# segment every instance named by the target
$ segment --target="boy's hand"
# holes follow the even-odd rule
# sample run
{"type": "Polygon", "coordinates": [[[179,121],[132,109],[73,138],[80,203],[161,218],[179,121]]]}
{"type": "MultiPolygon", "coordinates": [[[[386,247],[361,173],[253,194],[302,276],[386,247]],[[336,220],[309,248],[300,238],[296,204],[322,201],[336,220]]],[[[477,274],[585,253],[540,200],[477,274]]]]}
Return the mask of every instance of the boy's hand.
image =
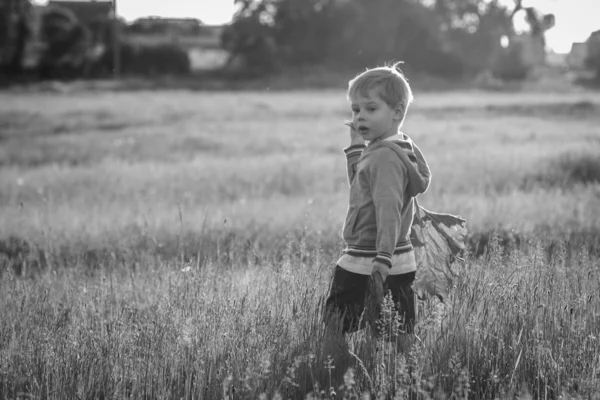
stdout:
{"type": "Polygon", "coordinates": [[[390,268],[385,264],[377,261],[373,261],[373,267],[372,276],[377,273],[381,275],[382,283],[385,283],[386,280],[389,275],[390,268]]]}
{"type": "Polygon", "coordinates": [[[345,123],[350,129],[351,146],[354,145],[364,145],[365,141],[360,135],[355,128],[352,122],[350,121],[346,121],[345,123]]]}
{"type": "Polygon", "coordinates": [[[386,265],[379,262],[374,262],[373,270],[371,274],[369,285],[368,306],[370,315],[373,320],[377,320],[384,297],[384,287],[385,281],[389,273],[389,267],[386,265]]]}

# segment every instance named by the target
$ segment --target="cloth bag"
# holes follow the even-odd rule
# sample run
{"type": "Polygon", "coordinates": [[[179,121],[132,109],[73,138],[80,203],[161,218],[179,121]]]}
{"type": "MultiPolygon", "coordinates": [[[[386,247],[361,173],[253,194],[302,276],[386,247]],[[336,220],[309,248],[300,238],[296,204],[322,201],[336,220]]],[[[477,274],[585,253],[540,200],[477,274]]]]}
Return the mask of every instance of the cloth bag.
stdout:
{"type": "Polygon", "coordinates": [[[414,286],[417,296],[422,299],[432,296],[437,296],[442,302],[446,298],[457,275],[452,265],[458,261],[462,261],[461,257],[466,247],[466,239],[467,233],[466,220],[458,216],[430,211],[420,206],[415,198],[415,213],[411,230],[410,238],[414,248],[417,267],[416,277],[414,286]]]}

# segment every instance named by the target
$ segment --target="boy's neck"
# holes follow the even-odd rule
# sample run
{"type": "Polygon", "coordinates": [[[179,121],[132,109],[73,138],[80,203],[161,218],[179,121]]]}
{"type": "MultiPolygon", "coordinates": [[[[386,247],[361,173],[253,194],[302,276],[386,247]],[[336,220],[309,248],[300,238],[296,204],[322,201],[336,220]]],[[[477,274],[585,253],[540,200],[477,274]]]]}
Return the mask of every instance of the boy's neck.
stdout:
{"type": "Polygon", "coordinates": [[[395,124],[393,128],[388,132],[384,134],[378,139],[383,140],[396,135],[400,132],[400,124],[395,124]]]}

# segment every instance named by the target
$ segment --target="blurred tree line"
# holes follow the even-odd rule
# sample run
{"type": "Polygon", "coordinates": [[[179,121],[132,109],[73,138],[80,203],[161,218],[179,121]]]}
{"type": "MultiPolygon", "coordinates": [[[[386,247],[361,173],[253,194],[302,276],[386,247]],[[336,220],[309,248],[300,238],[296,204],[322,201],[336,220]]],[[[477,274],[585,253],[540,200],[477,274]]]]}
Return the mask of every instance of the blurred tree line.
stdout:
{"type": "MultiPolygon", "coordinates": [[[[92,20],[82,21],[71,9],[57,5],[51,5],[44,7],[34,7],[29,0],[0,0],[0,75],[10,79],[23,78],[58,79],[107,77],[112,75],[115,63],[115,44],[118,43],[118,51],[122,74],[152,76],[168,74],[185,74],[190,72],[190,61],[187,51],[173,44],[141,44],[128,41],[125,35],[117,43],[115,29],[125,33],[129,27],[124,21],[113,19],[109,2],[101,2],[106,6],[104,11],[92,16],[92,20]]],[[[98,10],[92,10],[93,15],[98,10]]]]}
{"type": "MultiPolygon", "coordinates": [[[[532,64],[524,59],[524,43],[517,39],[513,20],[517,12],[523,12],[529,27],[529,35],[537,40],[543,53],[544,33],[554,22],[554,16],[540,14],[536,9],[523,7],[523,0],[233,0],[238,7],[233,22],[224,28],[221,39],[222,47],[231,54],[227,67],[236,74],[259,75],[295,66],[317,65],[325,67],[359,69],[392,61],[404,61],[407,68],[426,73],[446,77],[474,76],[484,71],[504,80],[527,78],[532,64]]],[[[0,0],[0,73],[17,76],[26,69],[26,50],[33,40],[37,45],[34,73],[42,78],[95,77],[110,76],[114,68],[115,47],[117,43],[122,74],[127,75],[141,75],[188,74],[191,69],[189,54],[175,43],[143,44],[128,41],[126,35],[116,43],[114,32],[115,27],[123,32],[135,33],[135,26],[114,20],[110,14],[91,23],[83,23],[68,8],[54,6],[46,7],[37,16],[29,0],[0,0]]],[[[595,53],[587,63],[600,74],[600,57],[595,53]]]]}
{"type": "Polygon", "coordinates": [[[239,8],[232,25],[224,32],[223,43],[233,54],[238,55],[248,68],[261,70],[277,68],[287,64],[302,64],[325,63],[335,66],[344,66],[362,68],[392,60],[402,60],[410,67],[429,73],[447,76],[456,76],[492,67],[502,50],[501,38],[512,33],[511,11],[494,0],[236,0],[239,8]]]}
{"type": "Polygon", "coordinates": [[[513,18],[516,12],[524,10],[533,35],[543,38],[545,18],[531,8],[524,8],[521,0],[510,1],[486,0],[235,0],[238,9],[233,22],[223,34],[223,44],[234,56],[231,61],[243,65],[248,71],[265,72],[290,65],[325,64],[335,67],[363,68],[368,65],[380,65],[387,61],[402,60],[410,68],[432,74],[450,77],[469,75],[483,71],[489,71],[502,79],[521,79],[526,77],[529,67],[523,60],[523,50],[518,44],[502,47],[502,39],[515,37],[513,18]]]}

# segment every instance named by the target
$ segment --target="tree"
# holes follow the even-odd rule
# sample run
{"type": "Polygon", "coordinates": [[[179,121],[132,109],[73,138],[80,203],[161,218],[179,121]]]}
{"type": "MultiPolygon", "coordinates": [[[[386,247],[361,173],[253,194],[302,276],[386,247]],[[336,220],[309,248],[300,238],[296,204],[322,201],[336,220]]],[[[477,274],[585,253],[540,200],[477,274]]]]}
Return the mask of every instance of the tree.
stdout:
{"type": "Polygon", "coordinates": [[[278,64],[273,31],[268,22],[270,1],[234,0],[239,7],[234,17],[234,22],[223,30],[221,37],[221,43],[223,48],[229,51],[231,55],[227,64],[229,68],[237,63],[237,68],[251,75],[262,72],[268,72],[274,70],[278,64]]]}
{"type": "Polygon", "coordinates": [[[221,38],[223,46],[232,53],[232,60],[243,58],[244,68],[248,68],[269,71],[283,64],[302,64],[322,62],[327,57],[331,36],[341,34],[335,30],[344,26],[338,22],[343,18],[343,7],[338,7],[340,0],[235,0],[238,7],[233,24],[226,28],[221,38]]]}
{"type": "Polygon", "coordinates": [[[82,25],[75,15],[71,10],[57,6],[50,6],[45,9],[41,17],[40,33],[44,48],[39,65],[40,72],[43,78],[62,78],[75,76],[81,74],[87,60],[88,54],[91,47],[90,33],[86,27],[82,25]]]}
{"type": "Polygon", "coordinates": [[[510,35],[512,28],[511,16],[508,9],[495,0],[436,0],[433,8],[438,19],[439,29],[443,32],[446,39],[446,44],[452,53],[458,55],[473,72],[490,68],[494,63],[498,55],[502,51],[501,44],[501,37],[510,35]]]}
{"type": "Polygon", "coordinates": [[[546,57],[545,32],[553,27],[555,22],[553,14],[544,15],[532,7],[524,7],[523,0],[515,0],[515,6],[510,15],[511,21],[513,28],[509,36],[509,44],[508,48],[501,51],[493,69],[493,73],[499,78],[513,80],[522,80],[528,77],[531,70],[537,66],[545,65],[546,57]],[[522,35],[517,35],[514,28],[516,16],[520,14],[524,16],[524,20],[530,28],[522,35]]]}
{"type": "Polygon", "coordinates": [[[340,35],[339,29],[344,29],[343,13],[344,7],[338,7],[338,2],[334,0],[279,0],[272,12],[273,37],[282,57],[289,63],[298,64],[306,64],[317,63],[327,58],[333,36],[340,35]]]}
{"type": "Polygon", "coordinates": [[[0,0],[0,68],[8,74],[20,74],[23,69],[23,59],[27,43],[30,33],[31,5],[28,0],[0,0]]]}
{"type": "Polygon", "coordinates": [[[522,10],[525,14],[525,19],[530,28],[530,34],[535,37],[539,37],[543,39],[545,44],[545,32],[553,27],[555,23],[555,16],[552,14],[542,15],[539,11],[532,7],[523,7],[523,0],[515,0],[515,6],[511,14],[511,21],[514,21],[515,16],[522,10]]]}
{"type": "Polygon", "coordinates": [[[416,0],[237,0],[238,10],[233,23],[225,32],[222,38],[223,45],[232,52],[233,57],[242,57],[248,65],[252,65],[260,70],[265,63],[269,65],[328,64],[358,67],[383,63],[394,59],[406,61],[408,65],[425,70],[450,63],[451,55],[443,50],[441,39],[431,12],[416,0]],[[442,54],[443,62],[434,58],[442,54]]]}

